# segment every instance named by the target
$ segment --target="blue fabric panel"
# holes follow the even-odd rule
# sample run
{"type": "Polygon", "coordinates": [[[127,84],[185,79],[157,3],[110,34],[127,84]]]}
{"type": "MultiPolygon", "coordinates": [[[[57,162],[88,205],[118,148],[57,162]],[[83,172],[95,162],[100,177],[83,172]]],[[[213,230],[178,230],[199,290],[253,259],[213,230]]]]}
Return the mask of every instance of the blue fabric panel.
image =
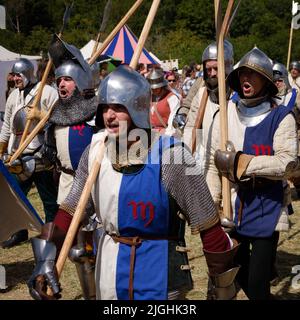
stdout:
{"type": "MultiPolygon", "coordinates": [[[[237,231],[241,234],[248,236],[261,237],[266,237],[271,236],[276,226],[282,205],[283,197],[283,188],[282,181],[275,181],[266,187],[247,188],[245,191],[240,186],[235,205],[235,222],[237,226],[238,212],[242,198],[243,202],[243,207],[241,223],[237,228],[237,231]]],[[[244,140],[243,152],[247,154],[256,155],[254,156],[265,155],[270,156],[274,154],[273,145],[273,139],[275,132],[283,118],[291,111],[283,105],[278,107],[274,108],[266,118],[256,126],[246,128],[244,140]]]]}
{"type": "Polygon", "coordinates": [[[73,126],[69,127],[69,138],[68,145],[70,158],[73,170],[76,170],[78,166],[81,156],[86,147],[90,144],[92,138],[93,132],[92,127],[91,127],[86,124],[80,124],[73,126]]]}
{"type": "MultiPolygon", "coordinates": [[[[130,237],[138,236],[143,237],[164,237],[168,236],[169,226],[169,200],[161,179],[161,156],[164,148],[168,148],[174,143],[174,139],[169,137],[162,137],[152,148],[148,158],[148,162],[155,158],[155,164],[153,161],[144,166],[138,173],[123,175],[119,193],[119,198],[118,227],[121,236],[130,237]]],[[[137,249],[137,253],[134,274],[134,290],[136,299],[166,299],[168,282],[168,241],[164,240],[146,240],[137,249]]],[[[121,244],[119,248],[117,267],[117,294],[119,299],[128,299],[128,294],[130,250],[130,246],[121,244]]]]}
{"type": "Polygon", "coordinates": [[[119,38],[120,32],[120,30],[113,39],[111,43],[104,52],[105,52],[106,55],[114,56],[114,54],[115,48],[119,38]]]}

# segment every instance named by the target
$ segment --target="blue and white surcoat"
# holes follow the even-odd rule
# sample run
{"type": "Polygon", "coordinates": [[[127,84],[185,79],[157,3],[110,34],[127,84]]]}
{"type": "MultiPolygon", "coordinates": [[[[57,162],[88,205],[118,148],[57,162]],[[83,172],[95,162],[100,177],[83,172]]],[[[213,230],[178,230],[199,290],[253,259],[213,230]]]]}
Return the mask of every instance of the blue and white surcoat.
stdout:
{"type": "MultiPolygon", "coordinates": [[[[129,284],[131,245],[126,244],[115,241],[114,236],[130,238],[138,236],[143,240],[136,248],[133,284],[134,299],[141,300],[164,300],[168,298],[168,293],[176,283],[174,290],[190,285],[191,278],[189,273],[183,274],[179,266],[187,262],[187,255],[176,251],[176,245],[184,246],[184,224],[173,222],[180,220],[170,205],[169,197],[162,182],[161,175],[161,159],[163,150],[176,143],[173,138],[162,138],[151,147],[146,164],[133,173],[122,173],[115,170],[106,154],[102,162],[100,174],[92,192],[97,214],[101,219],[105,233],[98,247],[97,268],[96,273],[98,277],[96,283],[98,290],[97,299],[129,299],[129,284]],[[172,279],[179,271],[180,275],[174,283],[172,279]]],[[[95,158],[102,133],[97,133],[93,138],[90,149],[89,160],[89,170],[95,158]]]]}

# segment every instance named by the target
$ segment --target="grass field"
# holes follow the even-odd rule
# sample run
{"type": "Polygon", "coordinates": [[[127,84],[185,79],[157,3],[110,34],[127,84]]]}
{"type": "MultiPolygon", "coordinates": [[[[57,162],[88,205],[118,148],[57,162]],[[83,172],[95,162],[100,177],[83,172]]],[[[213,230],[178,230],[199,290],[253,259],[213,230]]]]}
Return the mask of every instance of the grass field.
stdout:
{"type": "MultiPolygon", "coordinates": [[[[291,299],[293,300],[300,299],[300,279],[298,283],[298,289],[292,287],[292,279],[296,276],[292,272],[293,266],[300,265],[300,200],[297,199],[293,189],[293,204],[295,212],[290,218],[291,224],[291,230],[287,233],[281,233],[278,248],[277,260],[279,275],[279,281],[276,286],[272,286],[272,293],[276,299],[283,300],[291,299]]],[[[30,243],[26,242],[9,250],[0,248],[0,265],[4,266],[6,271],[6,281],[7,289],[0,291],[0,300],[31,300],[26,283],[29,278],[34,268],[34,261],[30,243]]],[[[191,236],[188,228],[186,235],[188,245],[191,250],[189,254],[190,265],[193,266],[192,274],[194,282],[194,289],[188,293],[187,298],[191,300],[202,300],[206,298],[207,273],[207,269],[202,250],[201,242],[198,236],[191,236]]],[[[61,278],[61,282],[63,290],[62,295],[62,299],[73,300],[82,299],[80,287],[76,273],[75,266],[68,260],[61,278]]],[[[29,198],[38,212],[43,216],[41,203],[35,189],[30,192],[29,198]]],[[[240,291],[237,298],[239,300],[247,300],[246,296],[240,291]]],[[[30,233],[31,238],[36,234],[30,233]]]]}

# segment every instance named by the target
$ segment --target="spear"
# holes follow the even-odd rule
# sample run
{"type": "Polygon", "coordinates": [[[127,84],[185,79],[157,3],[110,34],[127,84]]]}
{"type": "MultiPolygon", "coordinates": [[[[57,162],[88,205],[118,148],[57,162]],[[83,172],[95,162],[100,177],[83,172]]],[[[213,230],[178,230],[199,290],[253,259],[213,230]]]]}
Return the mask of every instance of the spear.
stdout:
{"type": "MultiPolygon", "coordinates": [[[[219,96],[220,118],[220,131],[221,135],[220,139],[221,145],[221,150],[226,151],[226,143],[228,139],[228,133],[227,110],[226,88],[225,79],[226,75],[225,74],[224,49],[224,39],[228,24],[229,24],[230,15],[232,11],[234,3],[234,0],[229,0],[219,36],[218,39],[218,80],[219,96]]],[[[230,199],[230,186],[229,181],[226,177],[222,176],[222,190],[223,210],[223,214],[226,220],[232,221],[232,217],[230,199]]],[[[221,10],[217,11],[217,15],[221,15],[221,10]]]]}
{"type": "MultiPolygon", "coordinates": [[[[135,3],[123,18],[109,35],[105,40],[102,45],[100,49],[98,49],[88,62],[90,66],[91,65],[92,65],[105,49],[109,44],[117,33],[125,24],[128,20],[134,13],[136,11],[143,1],[144,0],[137,0],[135,3]]],[[[11,158],[9,165],[12,165],[12,162],[18,158],[22,153],[37,134],[43,128],[50,117],[52,112],[55,105],[55,103],[47,112],[46,114],[35,127],[22,144],[21,143],[18,149],[11,158]]]]}
{"type": "MultiPolygon", "coordinates": [[[[47,65],[44,72],[36,95],[33,101],[31,108],[33,113],[38,110],[38,105],[40,101],[44,87],[46,83],[48,76],[53,64],[53,62],[51,58],[49,58],[47,65]]],[[[26,146],[22,149],[21,148],[24,143],[25,140],[28,135],[28,132],[31,125],[32,121],[31,119],[28,119],[25,126],[20,142],[19,146],[15,153],[12,156],[10,160],[9,165],[12,165],[12,162],[18,158],[32,140],[34,138],[32,138],[26,146]]],[[[67,6],[66,7],[63,18],[63,23],[60,31],[58,36],[61,37],[64,30],[69,20],[72,8],[73,8],[73,1],[72,4],[67,6]]],[[[34,136],[39,132],[41,128],[39,130],[35,130],[36,134],[34,136]]],[[[53,105],[50,109],[52,112],[52,110],[53,105]]]]}
{"type": "Polygon", "coordinates": [[[93,56],[97,50],[100,40],[101,36],[105,30],[106,29],[109,18],[110,12],[111,12],[112,4],[111,0],[108,0],[104,9],[104,11],[101,25],[100,26],[97,36],[94,46],[91,56],[93,56]]]}

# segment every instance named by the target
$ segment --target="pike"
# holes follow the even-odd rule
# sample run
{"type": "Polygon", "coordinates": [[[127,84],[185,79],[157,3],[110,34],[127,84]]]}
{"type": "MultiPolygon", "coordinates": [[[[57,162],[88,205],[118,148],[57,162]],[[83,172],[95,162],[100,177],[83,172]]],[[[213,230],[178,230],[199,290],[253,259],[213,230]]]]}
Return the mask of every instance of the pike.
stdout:
{"type": "MultiPolygon", "coordinates": [[[[88,62],[91,66],[105,49],[115,36],[121,28],[125,25],[128,20],[135,12],[144,0],[137,0],[127,13],[105,40],[102,44],[101,48],[98,49],[88,62]]],[[[42,130],[46,123],[50,117],[55,105],[54,103],[45,115],[35,127],[22,144],[20,143],[18,150],[13,154],[8,165],[12,165],[13,161],[17,159],[22,153],[33,139],[37,135],[40,130],[42,130]]]]}
{"type": "MultiPolygon", "coordinates": [[[[62,272],[65,262],[67,258],[76,234],[83,217],[87,203],[91,193],[94,184],[96,180],[100,170],[105,150],[105,144],[107,136],[107,131],[103,139],[100,143],[99,149],[96,160],[94,161],[83,190],[78,203],[65,239],[56,264],[57,273],[59,278],[62,272]]],[[[132,58],[129,66],[134,69],[136,68],[138,61],[147,38],[160,3],[160,0],[153,0],[152,5],[149,12],[142,31],[136,48],[134,54],[132,58]]],[[[48,289],[49,294],[51,294],[51,288],[48,289]]]]}
{"type": "MultiPolygon", "coordinates": [[[[15,153],[12,156],[10,160],[9,165],[11,166],[13,162],[14,161],[18,158],[28,145],[36,135],[42,128],[42,127],[38,130],[34,130],[35,134],[32,138],[26,145],[24,148],[24,143],[27,139],[28,133],[32,120],[28,119],[25,126],[19,146],[15,153]],[[23,146],[23,149],[20,148],[23,146]]],[[[36,95],[34,99],[31,108],[35,111],[39,110],[38,109],[38,105],[40,101],[44,87],[46,83],[49,73],[52,67],[53,63],[51,58],[49,58],[47,65],[42,78],[36,95]]],[[[66,7],[63,18],[63,23],[58,36],[61,38],[64,30],[70,18],[71,11],[73,7],[73,1],[72,4],[67,6],[66,7]]],[[[43,121],[44,120],[42,119],[43,123],[43,127],[47,121],[43,121]]],[[[53,110],[53,106],[48,110],[53,110]]],[[[48,111],[47,114],[49,113],[48,111]]]]}
{"type": "Polygon", "coordinates": [[[104,11],[101,25],[100,26],[95,43],[91,56],[93,56],[97,50],[100,40],[101,36],[104,32],[107,26],[107,24],[109,19],[110,11],[111,13],[112,4],[111,0],[108,0],[104,9],[104,11]]]}
{"type": "MultiPolygon", "coordinates": [[[[224,50],[224,39],[226,32],[228,28],[230,16],[234,5],[234,0],[229,0],[224,18],[218,39],[217,53],[218,59],[218,79],[219,97],[220,119],[220,130],[221,138],[220,136],[221,148],[222,151],[226,150],[226,143],[228,139],[228,132],[227,109],[226,89],[225,78],[225,73],[224,50]]],[[[223,208],[224,222],[228,222],[232,221],[232,213],[230,201],[230,186],[229,181],[226,177],[222,176],[222,192],[223,208]]],[[[220,6],[217,15],[221,15],[221,10],[220,6]]]]}

